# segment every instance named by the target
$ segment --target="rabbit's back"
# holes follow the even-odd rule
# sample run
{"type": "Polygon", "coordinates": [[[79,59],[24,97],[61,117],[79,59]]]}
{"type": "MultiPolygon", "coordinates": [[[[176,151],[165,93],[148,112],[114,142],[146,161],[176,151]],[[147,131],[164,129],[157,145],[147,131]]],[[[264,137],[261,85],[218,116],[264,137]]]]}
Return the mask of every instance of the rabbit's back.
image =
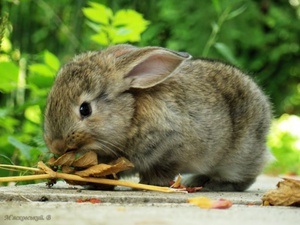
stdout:
{"type": "MultiPolygon", "coordinates": [[[[271,116],[269,103],[266,97],[255,83],[246,75],[236,68],[222,63],[204,60],[188,60],[182,64],[168,80],[148,90],[136,90],[134,94],[136,101],[136,112],[135,116],[136,130],[139,130],[138,138],[131,139],[128,147],[133,153],[132,161],[141,162],[141,169],[153,167],[157,164],[165,164],[167,168],[177,170],[182,173],[199,173],[217,180],[225,180],[242,184],[235,190],[243,190],[249,186],[261,171],[266,159],[267,152],[265,144],[271,116]],[[172,162],[181,162],[171,168],[172,162]],[[152,121],[150,123],[144,121],[152,121]]],[[[189,185],[194,186],[199,185],[194,178],[189,185]]]]}
{"type": "MultiPolygon", "coordinates": [[[[246,177],[256,177],[260,172],[265,163],[268,154],[266,148],[266,138],[269,128],[271,117],[271,109],[268,99],[254,81],[235,67],[215,61],[202,60],[188,61],[182,68],[185,74],[181,73],[180,78],[184,82],[190,83],[189,87],[186,91],[186,106],[193,129],[198,135],[198,139],[206,146],[201,150],[206,152],[210,156],[203,160],[212,159],[211,169],[209,173],[217,179],[219,177],[227,177],[232,180],[239,180],[246,177]]],[[[201,146],[201,142],[197,143],[201,146]]]]}

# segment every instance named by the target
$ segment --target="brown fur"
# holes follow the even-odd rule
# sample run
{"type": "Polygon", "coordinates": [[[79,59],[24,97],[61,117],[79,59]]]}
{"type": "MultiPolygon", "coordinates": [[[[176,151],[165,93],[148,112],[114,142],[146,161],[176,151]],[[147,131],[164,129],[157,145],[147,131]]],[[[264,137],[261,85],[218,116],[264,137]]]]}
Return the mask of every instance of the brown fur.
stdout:
{"type": "Polygon", "coordinates": [[[251,185],[264,166],[267,154],[265,142],[271,119],[271,112],[268,100],[259,88],[251,79],[236,68],[219,62],[204,60],[190,60],[188,54],[180,53],[157,47],[138,48],[127,45],[117,45],[100,52],[90,52],[79,55],[61,69],[49,94],[45,115],[45,141],[52,152],[60,154],[71,150],[80,151],[95,150],[102,159],[124,156],[133,162],[140,175],[142,183],[166,185],[179,173],[190,173],[194,175],[185,180],[186,185],[191,186],[204,185],[206,190],[243,191],[251,185]],[[91,103],[92,113],[87,119],[80,116],[79,108],[83,102],[91,103]]]}

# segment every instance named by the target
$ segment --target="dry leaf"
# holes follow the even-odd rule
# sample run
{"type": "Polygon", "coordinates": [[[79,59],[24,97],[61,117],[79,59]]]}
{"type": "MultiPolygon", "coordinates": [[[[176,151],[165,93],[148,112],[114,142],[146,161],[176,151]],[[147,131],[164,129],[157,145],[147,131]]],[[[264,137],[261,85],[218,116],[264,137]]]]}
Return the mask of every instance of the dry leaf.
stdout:
{"type": "Polygon", "coordinates": [[[181,183],[181,176],[180,173],[177,177],[177,179],[175,181],[171,182],[171,184],[170,188],[172,188],[184,190],[188,192],[189,193],[193,193],[198,191],[202,189],[202,187],[187,187],[182,184],[181,183]]]}
{"type": "Polygon", "coordinates": [[[84,170],[75,172],[75,174],[84,177],[89,177],[87,176],[98,177],[103,177],[107,175],[114,174],[119,173],[117,172],[123,171],[128,169],[133,168],[133,164],[125,158],[122,157],[114,161],[109,164],[99,164],[88,168],[84,170]]]}
{"type": "Polygon", "coordinates": [[[197,206],[204,209],[226,209],[231,207],[232,206],[232,202],[228,200],[225,199],[213,200],[210,199],[205,197],[194,197],[196,198],[192,198],[188,199],[188,202],[197,206]]]}
{"type": "Polygon", "coordinates": [[[75,172],[75,171],[74,167],[66,166],[68,165],[65,165],[61,166],[61,169],[63,173],[71,174],[75,172]]]}
{"type": "Polygon", "coordinates": [[[75,152],[71,151],[72,152],[68,152],[60,156],[59,158],[55,159],[52,157],[48,162],[49,165],[60,166],[60,165],[63,166],[61,165],[71,166],[72,164],[75,160],[75,152]]]}
{"type": "Polygon", "coordinates": [[[105,176],[111,174],[116,174],[120,172],[125,170],[132,169],[134,166],[130,161],[123,157],[121,157],[109,163],[109,165],[112,165],[111,168],[106,171],[102,173],[102,176],[105,176]]]}
{"type": "Polygon", "coordinates": [[[97,154],[93,151],[89,151],[77,159],[72,163],[72,166],[76,167],[85,168],[99,164],[98,163],[98,158],[97,154]]]}
{"type": "Polygon", "coordinates": [[[265,206],[269,205],[276,206],[300,206],[300,180],[299,180],[284,178],[284,181],[279,182],[277,185],[278,189],[269,191],[262,197],[263,205],[265,206]]]}
{"type": "Polygon", "coordinates": [[[202,187],[186,187],[185,189],[188,193],[192,193],[202,190],[202,187]]]}
{"type": "Polygon", "coordinates": [[[86,177],[92,176],[97,177],[103,177],[103,175],[101,173],[104,171],[106,171],[112,167],[111,165],[105,164],[99,164],[94,166],[93,166],[81,171],[76,171],[75,174],[79,176],[86,177]]]}
{"type": "Polygon", "coordinates": [[[100,200],[96,198],[91,198],[87,199],[77,199],[76,202],[79,203],[86,203],[86,202],[94,204],[97,203],[101,203],[101,200],[100,200]]]}
{"type": "Polygon", "coordinates": [[[55,163],[57,159],[53,156],[54,157],[52,157],[48,160],[48,164],[52,166],[53,164],[54,166],[54,162],[55,163]]]}
{"type": "Polygon", "coordinates": [[[177,178],[174,183],[169,187],[173,188],[182,188],[181,181],[181,176],[180,173],[177,177],[177,178]]]}

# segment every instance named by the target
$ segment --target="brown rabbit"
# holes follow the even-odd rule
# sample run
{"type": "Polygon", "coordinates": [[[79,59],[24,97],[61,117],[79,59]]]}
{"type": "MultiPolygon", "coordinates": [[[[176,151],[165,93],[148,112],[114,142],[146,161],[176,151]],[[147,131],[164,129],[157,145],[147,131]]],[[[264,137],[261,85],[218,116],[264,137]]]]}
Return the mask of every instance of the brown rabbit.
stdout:
{"type": "Polygon", "coordinates": [[[253,183],[265,164],[268,153],[265,143],[270,124],[271,112],[268,99],[252,80],[235,67],[218,62],[204,59],[190,60],[191,55],[157,47],[149,47],[139,48],[128,45],[116,45],[101,51],[84,53],[76,57],[61,69],[49,94],[45,113],[44,136],[49,149],[54,153],[62,154],[68,151],[83,151],[94,150],[102,160],[124,156],[134,164],[142,183],[157,185],[167,185],[179,173],[194,174],[185,180],[186,186],[204,186],[204,190],[217,191],[243,191],[253,183]]]}

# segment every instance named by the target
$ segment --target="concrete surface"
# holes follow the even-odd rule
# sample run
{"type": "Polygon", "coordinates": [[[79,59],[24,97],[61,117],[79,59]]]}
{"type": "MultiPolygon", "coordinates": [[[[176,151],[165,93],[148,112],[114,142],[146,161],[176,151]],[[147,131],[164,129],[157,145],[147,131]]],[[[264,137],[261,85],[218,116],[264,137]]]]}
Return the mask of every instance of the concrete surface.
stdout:
{"type": "Polygon", "coordinates": [[[0,187],[0,225],[13,224],[31,225],[34,224],[50,224],[61,225],[70,224],[74,225],[79,224],[96,224],[100,225],[111,224],[123,224],[146,225],[155,224],[159,225],[178,224],[182,225],[189,224],[202,224],[209,225],[228,224],[232,225],[241,224],[245,225],[249,224],[253,224],[257,225],[262,224],[289,224],[294,225],[299,224],[300,218],[300,208],[292,207],[271,207],[261,206],[261,197],[267,190],[276,188],[276,183],[282,179],[272,177],[260,176],[257,181],[248,191],[240,193],[231,193],[225,192],[213,193],[201,192],[185,194],[183,193],[162,193],[146,191],[100,191],[79,189],[61,182],[50,189],[45,186],[45,182],[35,185],[29,185],[5,187],[0,187]],[[224,198],[233,201],[233,206],[228,209],[202,209],[187,203],[187,199],[197,196],[203,196],[216,199],[224,198]],[[101,200],[101,203],[76,203],[76,199],[86,199],[89,198],[96,198],[101,200]]]}

